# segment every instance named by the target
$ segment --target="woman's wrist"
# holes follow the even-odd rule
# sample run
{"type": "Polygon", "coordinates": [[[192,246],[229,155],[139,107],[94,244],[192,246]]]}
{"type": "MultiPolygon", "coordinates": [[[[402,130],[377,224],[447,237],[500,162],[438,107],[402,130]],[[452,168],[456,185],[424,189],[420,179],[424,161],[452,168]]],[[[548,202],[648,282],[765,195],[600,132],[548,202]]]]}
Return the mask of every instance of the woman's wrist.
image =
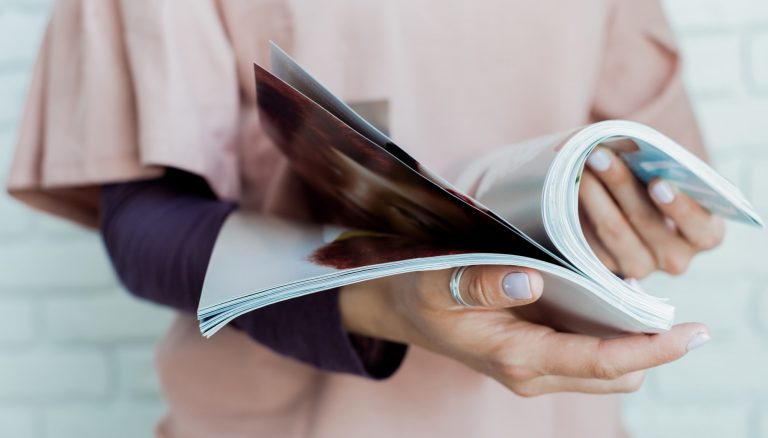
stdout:
{"type": "Polygon", "coordinates": [[[385,278],[361,283],[350,284],[339,289],[339,303],[343,326],[349,333],[373,338],[402,343],[408,343],[408,339],[405,321],[401,314],[396,309],[393,297],[389,290],[390,279],[385,278]]]}

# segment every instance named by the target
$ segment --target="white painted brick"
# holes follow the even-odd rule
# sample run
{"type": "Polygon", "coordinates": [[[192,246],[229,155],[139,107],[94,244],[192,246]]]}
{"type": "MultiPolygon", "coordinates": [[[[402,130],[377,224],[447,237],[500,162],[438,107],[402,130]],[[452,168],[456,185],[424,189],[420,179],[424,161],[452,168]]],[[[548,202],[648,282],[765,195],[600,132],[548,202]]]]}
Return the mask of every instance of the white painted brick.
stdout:
{"type": "Polygon", "coordinates": [[[31,240],[22,246],[0,246],[0,292],[17,292],[29,289],[46,290],[51,293],[60,288],[69,289],[113,286],[115,282],[111,267],[98,237],[94,233],[81,239],[60,241],[50,240],[31,240]]]}
{"type": "Polygon", "coordinates": [[[154,367],[154,348],[151,344],[145,346],[121,348],[117,353],[119,372],[119,390],[122,396],[159,397],[158,384],[154,367]]]}
{"type": "Polygon", "coordinates": [[[28,13],[37,14],[41,16],[46,16],[50,10],[53,3],[54,3],[58,0],[0,0],[0,5],[5,4],[10,9],[16,9],[28,13]]]}
{"type": "Polygon", "coordinates": [[[0,75],[0,125],[4,124],[9,125],[15,124],[17,120],[19,120],[26,91],[28,79],[26,75],[21,73],[6,73],[0,75]]]}
{"type": "Polygon", "coordinates": [[[29,64],[32,60],[42,36],[46,19],[44,11],[39,12],[29,11],[20,11],[16,8],[0,9],[0,65],[15,63],[29,64]]]}
{"type": "Polygon", "coordinates": [[[28,301],[0,299],[0,309],[2,309],[2,317],[0,317],[0,345],[6,346],[22,344],[31,342],[36,333],[35,308],[36,304],[28,301]]]}
{"type": "Polygon", "coordinates": [[[4,3],[10,7],[17,8],[21,9],[25,11],[36,11],[37,14],[46,15],[51,8],[52,4],[57,0],[2,0],[0,4],[4,3]]]}
{"type": "Polygon", "coordinates": [[[670,298],[669,303],[676,307],[676,323],[695,321],[705,323],[710,327],[713,337],[717,338],[722,342],[729,342],[740,336],[750,334],[750,327],[744,325],[745,321],[739,318],[733,318],[733,315],[747,315],[754,304],[754,285],[749,279],[736,276],[732,278],[725,275],[703,276],[705,275],[673,277],[662,275],[656,275],[643,282],[643,289],[654,295],[670,298]]]}
{"type": "Polygon", "coordinates": [[[764,129],[768,115],[768,98],[737,98],[725,100],[711,100],[698,101],[697,112],[706,141],[710,148],[734,151],[733,149],[751,145],[762,150],[768,142],[768,129],[764,129]]]}
{"type": "Polygon", "coordinates": [[[25,208],[15,200],[8,196],[4,190],[0,194],[0,236],[6,236],[12,238],[19,238],[32,229],[32,214],[29,209],[25,208]]]}
{"type": "Polygon", "coordinates": [[[762,92],[768,92],[768,31],[754,34],[750,40],[750,48],[749,52],[751,69],[751,77],[757,89],[762,92]]]}
{"type": "Polygon", "coordinates": [[[709,438],[750,438],[749,417],[751,408],[745,403],[700,404],[696,403],[682,404],[671,404],[655,403],[639,405],[634,405],[628,396],[625,406],[624,416],[627,426],[633,437],[638,438],[673,438],[686,437],[709,438]]]}
{"type": "Polygon", "coordinates": [[[108,365],[104,354],[98,351],[82,349],[52,350],[47,349],[38,351],[4,350],[0,362],[0,401],[17,400],[70,400],[80,398],[102,398],[108,393],[108,365]]]}
{"type": "Polygon", "coordinates": [[[750,200],[759,214],[761,215],[764,220],[768,220],[768,159],[764,159],[760,160],[753,160],[751,164],[751,170],[750,174],[751,180],[750,188],[751,196],[750,200]]]}
{"type": "Polygon", "coordinates": [[[716,273],[724,275],[740,275],[748,277],[765,270],[765,258],[754,256],[764,248],[768,248],[768,233],[754,227],[738,223],[727,223],[724,242],[717,248],[697,255],[692,262],[684,278],[696,278],[701,277],[705,278],[712,273],[716,273]]]}
{"type": "Polygon", "coordinates": [[[37,430],[37,419],[33,410],[22,408],[16,408],[0,407],[0,437],[7,438],[33,438],[38,437],[37,430]]]}
{"type": "Polygon", "coordinates": [[[768,28],[768,3],[764,0],[747,0],[747,8],[748,21],[752,24],[759,24],[763,28],[768,28]]]}
{"type": "Polygon", "coordinates": [[[758,423],[758,432],[757,436],[761,438],[768,438],[768,405],[763,404],[758,414],[759,418],[758,423]]]}
{"type": "Polygon", "coordinates": [[[7,169],[10,164],[11,157],[16,137],[16,133],[15,128],[5,127],[7,128],[0,128],[0,176],[4,180],[7,173],[7,169]]]}
{"type": "Polygon", "coordinates": [[[688,400],[721,399],[737,400],[749,394],[760,394],[768,391],[768,382],[763,377],[764,365],[768,359],[768,343],[753,332],[751,320],[755,304],[755,286],[749,279],[725,275],[719,276],[710,273],[674,279],[656,277],[643,283],[644,288],[653,294],[672,297],[671,304],[676,306],[677,322],[699,321],[710,326],[713,340],[675,363],[669,364],[652,371],[654,380],[652,386],[666,399],[684,402],[688,400]]]}
{"type": "Polygon", "coordinates": [[[93,233],[93,231],[70,221],[66,220],[46,214],[40,213],[35,215],[34,221],[34,225],[38,231],[53,238],[68,238],[66,239],[82,237],[93,233]]]}
{"type": "Polygon", "coordinates": [[[680,29],[694,28],[699,29],[737,28],[743,26],[768,22],[768,7],[764,0],[664,0],[664,4],[670,20],[674,26],[680,29]]]}
{"type": "Polygon", "coordinates": [[[3,185],[3,189],[0,192],[0,236],[7,237],[19,237],[31,230],[32,218],[31,211],[9,197],[4,189],[4,185],[7,178],[6,174],[10,165],[12,152],[14,146],[16,134],[14,130],[7,127],[5,128],[0,128],[0,181],[3,185]]]}
{"type": "Polygon", "coordinates": [[[755,326],[761,332],[760,334],[766,339],[768,339],[768,285],[766,285],[766,281],[768,281],[768,271],[756,279],[759,284],[756,289],[755,294],[756,308],[749,314],[752,318],[755,326]]]}
{"type": "Polygon", "coordinates": [[[120,403],[108,406],[76,405],[47,410],[45,417],[45,438],[106,438],[126,438],[149,437],[154,436],[155,425],[159,418],[163,415],[164,409],[163,405],[157,402],[144,402],[140,403],[120,403]]]}
{"type": "Polygon", "coordinates": [[[677,27],[685,28],[695,26],[718,26],[727,25],[742,22],[746,1],[742,0],[730,0],[726,2],[718,0],[665,0],[664,3],[667,14],[671,22],[677,27]]]}
{"type": "MultiPolygon", "coordinates": [[[[713,338],[709,343],[690,353],[685,357],[673,363],[665,365],[654,371],[658,379],[658,393],[669,400],[682,401],[698,399],[718,400],[732,402],[768,393],[768,381],[765,377],[765,365],[768,361],[768,345],[762,337],[752,333],[744,333],[725,339],[718,337],[717,333],[713,333],[713,338]]],[[[737,317],[748,321],[747,315],[742,314],[737,317]]]]}
{"type": "Polygon", "coordinates": [[[133,340],[154,340],[166,329],[172,313],[163,308],[140,301],[119,290],[111,290],[107,292],[75,297],[67,296],[45,300],[43,313],[47,335],[57,341],[78,341],[106,343],[133,340]]]}
{"type": "Polygon", "coordinates": [[[741,38],[738,34],[726,33],[720,33],[712,35],[698,35],[681,38],[681,42],[685,63],[684,71],[686,84],[690,92],[700,96],[714,96],[735,94],[743,88],[742,56],[741,38]]]}

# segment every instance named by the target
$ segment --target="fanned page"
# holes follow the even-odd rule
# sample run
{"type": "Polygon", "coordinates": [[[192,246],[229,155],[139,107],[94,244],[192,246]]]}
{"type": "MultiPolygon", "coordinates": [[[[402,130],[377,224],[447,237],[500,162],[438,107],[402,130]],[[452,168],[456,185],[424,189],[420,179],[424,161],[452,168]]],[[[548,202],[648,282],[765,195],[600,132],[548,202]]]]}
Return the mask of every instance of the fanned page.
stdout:
{"type": "MultiPolygon", "coordinates": [[[[656,141],[657,146],[644,139],[624,136],[604,140],[603,145],[610,148],[624,160],[635,176],[646,185],[657,177],[673,183],[676,187],[711,212],[726,219],[737,221],[750,225],[763,227],[763,221],[736,187],[720,175],[715,173],[708,165],[691,154],[684,154],[684,163],[669,155],[669,149],[662,146],[665,142],[656,141]]],[[[678,147],[679,152],[686,152],[683,148],[678,147]]]]}
{"type": "MultiPolygon", "coordinates": [[[[449,202],[460,204],[477,211],[473,216],[485,216],[520,237],[537,250],[544,257],[528,254],[515,247],[504,246],[505,252],[514,249],[516,254],[528,255],[557,263],[566,266],[572,266],[547,239],[541,241],[533,238],[517,227],[515,223],[507,221],[446,181],[441,177],[416,160],[368,121],[361,117],[349,106],[323,86],[286,53],[272,42],[270,48],[271,73],[255,65],[257,89],[275,79],[287,86],[289,90],[279,89],[280,93],[294,91],[291,99],[303,100],[306,105],[322,109],[328,113],[324,120],[319,120],[318,130],[335,130],[340,124],[366,141],[352,142],[337,150],[375,155],[379,160],[388,162],[390,169],[399,168],[399,173],[411,173],[424,180],[420,185],[430,185],[450,196],[441,196],[449,202]]],[[[260,92],[258,96],[261,116],[274,117],[272,111],[275,107],[265,100],[262,101],[260,92]]],[[[377,173],[385,178],[389,178],[389,169],[378,169],[377,173]]],[[[547,170],[542,169],[541,181],[547,170]]],[[[284,141],[278,141],[278,147],[282,147],[284,141]]],[[[370,205],[362,205],[362,209],[367,209],[370,205]]],[[[447,238],[457,239],[456,235],[447,238]]],[[[483,249],[492,249],[484,245],[483,249]]]]}
{"type": "Polygon", "coordinates": [[[555,161],[558,151],[578,130],[570,130],[562,133],[553,134],[498,148],[470,163],[459,176],[456,186],[506,221],[513,224],[525,234],[556,253],[562,253],[546,232],[542,217],[542,199],[546,178],[551,165],[555,161]]]}
{"type": "Polygon", "coordinates": [[[539,245],[534,244],[508,225],[479,208],[465,194],[442,187],[413,169],[421,166],[408,156],[396,157],[354,129],[324,108],[262,67],[255,65],[259,112],[262,125],[275,144],[288,159],[293,169],[324,202],[321,214],[324,221],[355,229],[401,235],[415,241],[447,243],[459,250],[511,253],[562,265],[567,265],[539,245]]]}
{"type": "Polygon", "coordinates": [[[539,270],[550,290],[534,306],[528,306],[541,322],[559,329],[598,335],[613,335],[624,332],[653,332],[667,329],[668,321],[661,325],[649,324],[621,302],[614,299],[596,283],[569,269],[530,258],[504,254],[474,253],[432,243],[410,241],[398,236],[357,231],[325,226],[295,223],[261,215],[236,212],[227,219],[217,239],[207,271],[198,312],[201,332],[209,337],[239,315],[282,301],[354,283],[397,274],[472,265],[517,265],[539,270]]]}
{"type": "Polygon", "coordinates": [[[631,288],[602,265],[589,248],[578,223],[578,183],[587,155],[598,143],[615,149],[644,182],[659,175],[674,181],[707,208],[724,216],[757,224],[762,223],[743,197],[717,174],[666,137],[640,124],[620,121],[601,122],[583,128],[499,150],[468,167],[456,188],[431,172],[326,89],[273,44],[272,51],[274,74],[255,64],[258,110],[263,128],[306,186],[315,192],[312,202],[315,224],[290,224],[271,217],[235,214],[227,220],[215,246],[207,272],[198,311],[202,331],[207,337],[241,314],[285,300],[362,281],[402,273],[483,264],[516,265],[540,270],[549,286],[536,310],[554,328],[592,334],[611,335],[623,332],[658,332],[671,327],[675,308],[652,296],[631,288]],[[493,208],[488,209],[470,194],[493,208]]]}

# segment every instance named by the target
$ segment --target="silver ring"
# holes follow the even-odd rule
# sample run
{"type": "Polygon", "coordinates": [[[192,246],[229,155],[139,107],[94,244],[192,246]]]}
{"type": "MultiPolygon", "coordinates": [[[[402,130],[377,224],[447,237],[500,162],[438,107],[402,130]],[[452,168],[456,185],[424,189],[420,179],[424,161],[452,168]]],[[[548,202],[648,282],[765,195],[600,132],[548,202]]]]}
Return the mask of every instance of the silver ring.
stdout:
{"type": "Polygon", "coordinates": [[[449,288],[452,296],[455,302],[460,305],[466,307],[474,307],[465,301],[461,295],[460,289],[459,287],[461,278],[464,272],[469,266],[463,266],[455,269],[452,274],[449,284],[449,288]]]}

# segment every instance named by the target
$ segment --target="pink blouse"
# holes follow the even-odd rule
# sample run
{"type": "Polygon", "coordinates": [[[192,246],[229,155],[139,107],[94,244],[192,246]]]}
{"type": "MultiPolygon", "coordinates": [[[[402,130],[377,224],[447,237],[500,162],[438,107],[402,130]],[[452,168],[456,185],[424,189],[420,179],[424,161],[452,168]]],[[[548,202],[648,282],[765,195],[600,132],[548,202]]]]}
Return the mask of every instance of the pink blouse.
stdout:
{"type": "MultiPolygon", "coordinates": [[[[260,129],[256,108],[252,62],[266,64],[267,40],[274,40],[333,91],[349,102],[387,101],[389,127],[394,140],[436,171],[450,175],[470,158],[494,148],[606,118],[625,118],[645,122],[701,153],[701,139],[681,82],[680,64],[673,36],[657,0],[530,1],[526,0],[400,0],[378,1],[340,0],[58,0],[36,63],[8,185],[10,193],[25,203],[91,227],[98,219],[98,186],[104,183],[156,177],[169,165],[203,176],[220,198],[238,200],[244,208],[303,217],[302,196],[287,164],[260,129]]],[[[523,400],[494,381],[444,357],[413,347],[397,375],[383,382],[321,372],[268,351],[233,329],[225,329],[208,341],[200,336],[194,319],[180,316],[158,349],[157,367],[170,410],[156,431],[160,437],[354,437],[429,436],[456,437],[537,436],[605,437],[621,435],[617,397],[561,394],[523,400]]]]}

